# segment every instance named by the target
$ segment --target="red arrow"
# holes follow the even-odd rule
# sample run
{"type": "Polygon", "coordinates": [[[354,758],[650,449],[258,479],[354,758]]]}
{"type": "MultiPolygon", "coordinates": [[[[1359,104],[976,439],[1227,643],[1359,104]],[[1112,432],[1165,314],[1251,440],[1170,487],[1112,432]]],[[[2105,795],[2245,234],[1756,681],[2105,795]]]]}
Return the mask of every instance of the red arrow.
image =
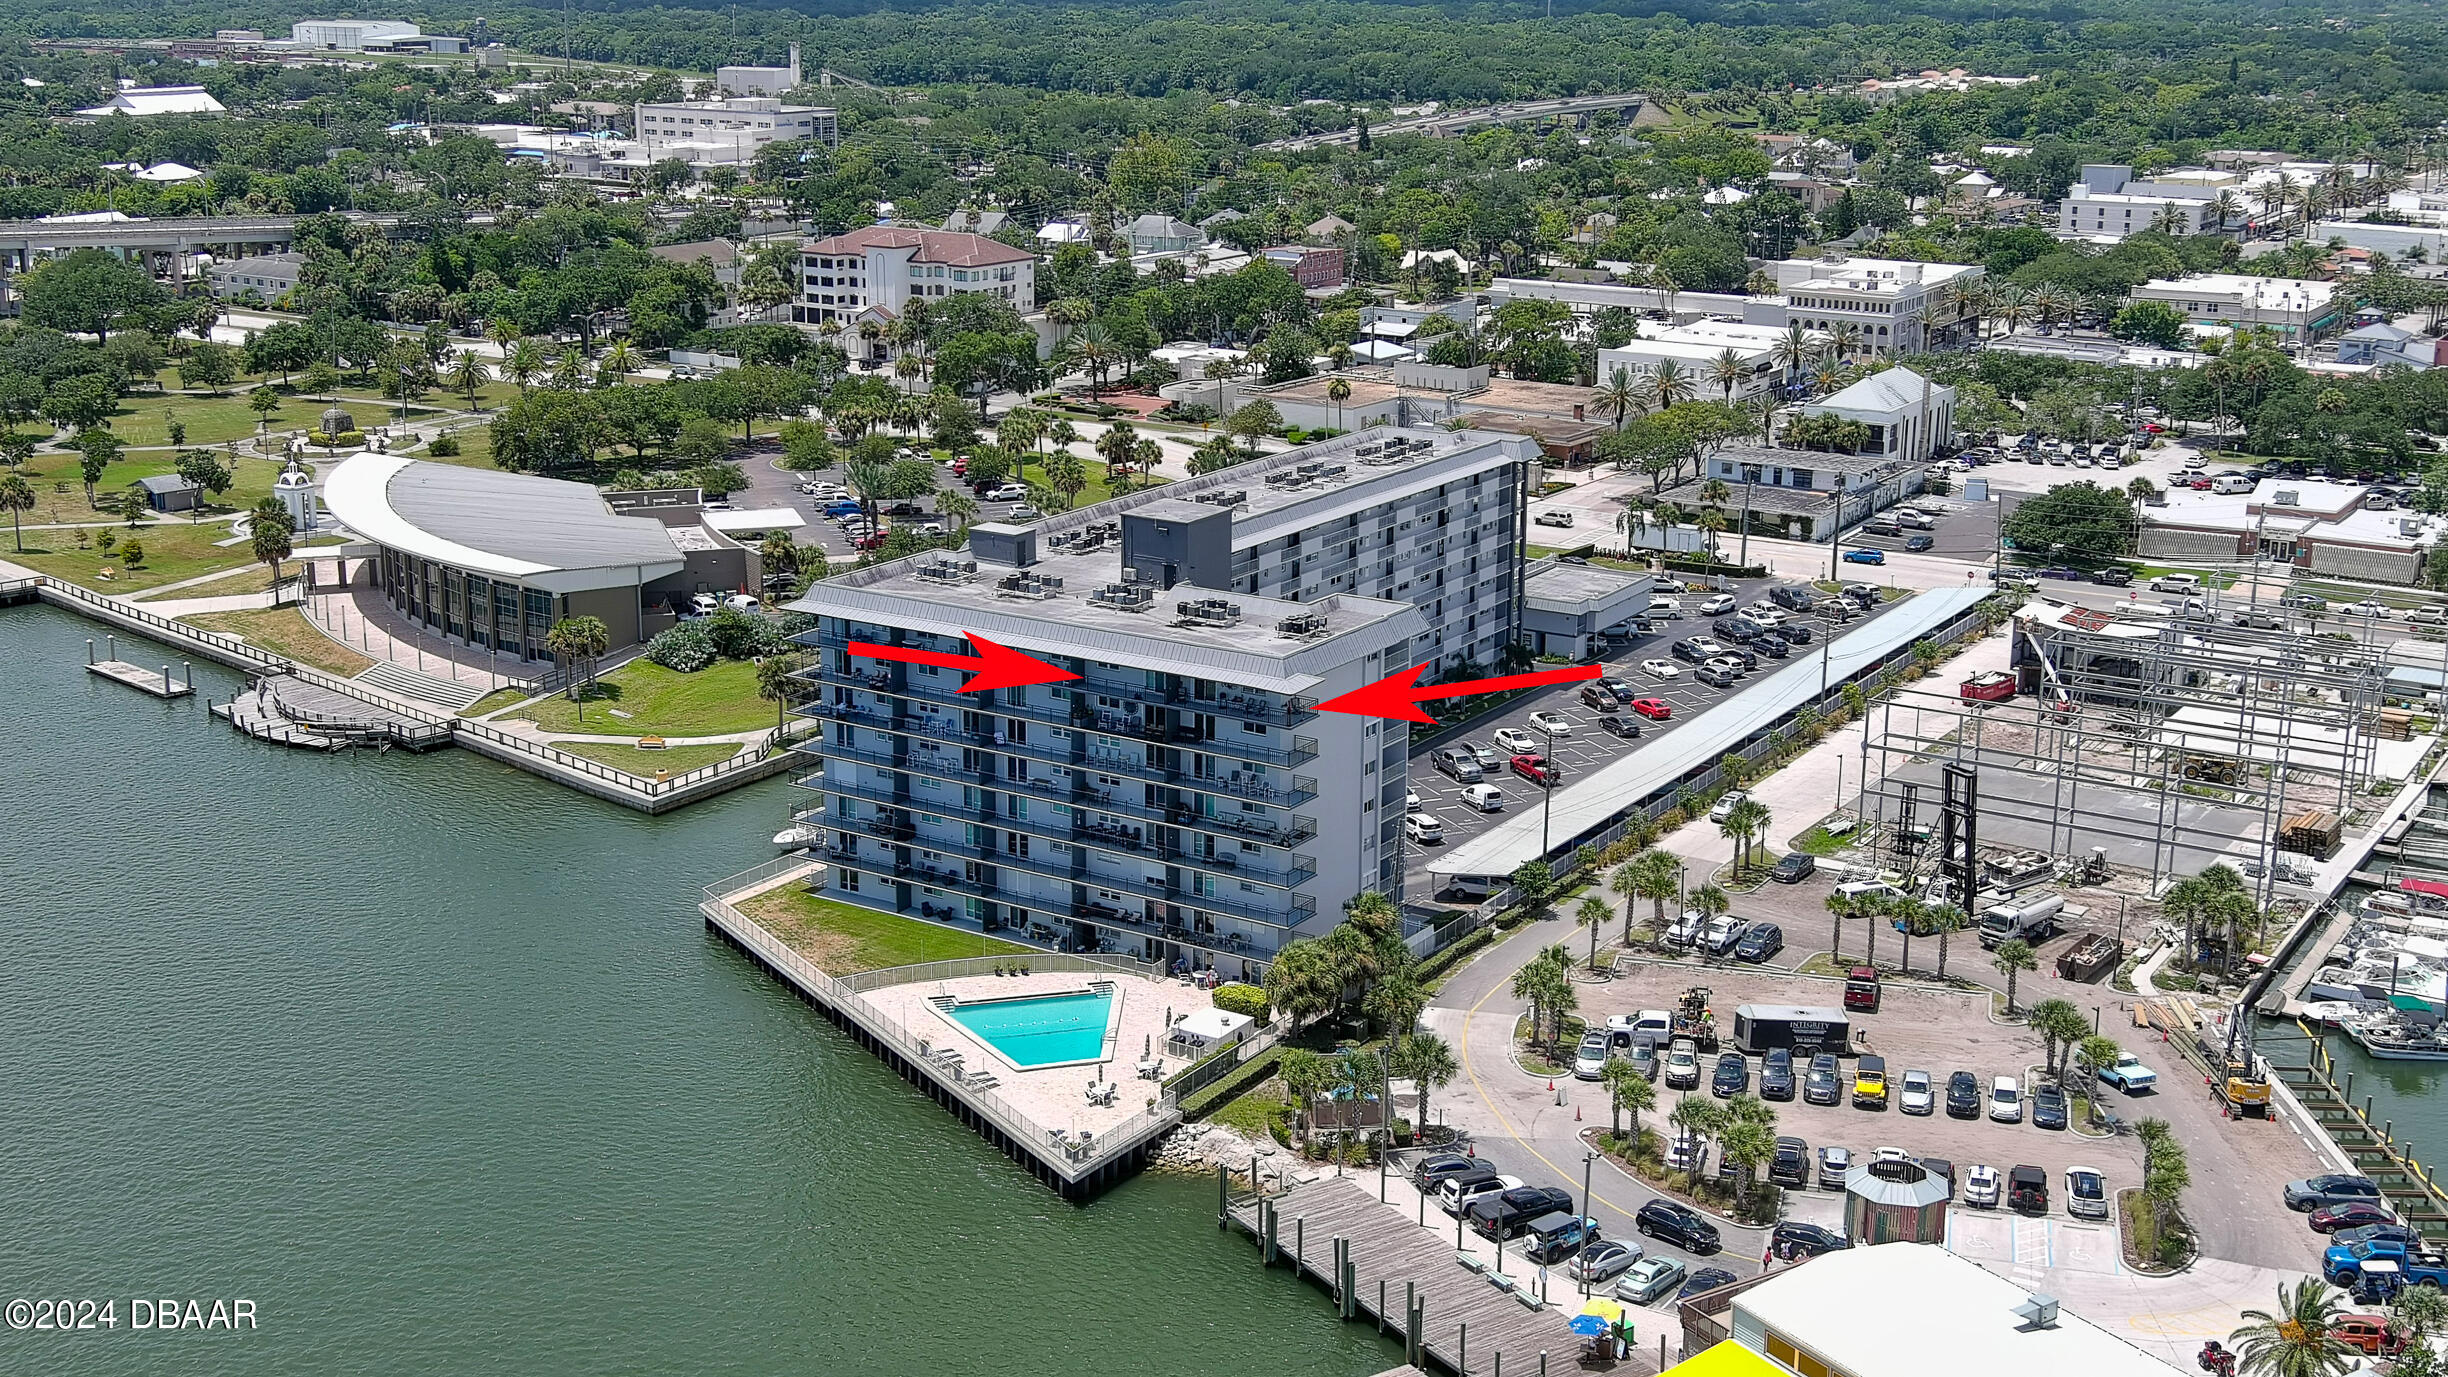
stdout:
{"type": "Polygon", "coordinates": [[[1064,670],[971,633],[964,633],[978,654],[965,656],[857,641],[848,642],[848,653],[879,659],[915,663],[971,672],[971,677],[958,691],[964,693],[1079,679],[1083,676],[1064,670]]]}
{"type": "Polygon", "coordinates": [[[1320,710],[1406,721],[1431,722],[1435,719],[1415,706],[1418,702],[1476,695],[1543,684],[1602,678],[1606,672],[1603,666],[1591,665],[1419,687],[1415,683],[1428,666],[1423,664],[1318,704],[1320,710]]]}

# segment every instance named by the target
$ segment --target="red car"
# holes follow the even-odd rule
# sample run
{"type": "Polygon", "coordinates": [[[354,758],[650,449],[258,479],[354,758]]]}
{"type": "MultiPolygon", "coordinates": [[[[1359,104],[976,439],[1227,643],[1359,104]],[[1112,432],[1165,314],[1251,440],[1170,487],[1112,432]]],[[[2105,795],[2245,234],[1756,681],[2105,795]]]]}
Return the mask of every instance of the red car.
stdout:
{"type": "Polygon", "coordinates": [[[1543,787],[1552,787],[1560,773],[1559,769],[1540,754],[1524,754],[1511,757],[1510,766],[1513,772],[1543,787]]]}
{"type": "Polygon", "coordinates": [[[2389,1357],[2398,1354],[2407,1344],[2406,1336],[2393,1330],[2385,1316],[2374,1314],[2347,1314],[2337,1318],[2327,1330],[2329,1336],[2370,1356],[2389,1357]]]}
{"type": "Polygon", "coordinates": [[[876,533],[859,539],[853,542],[854,549],[864,552],[876,550],[882,548],[885,543],[886,537],[880,533],[876,533]]]}
{"type": "Polygon", "coordinates": [[[2310,1227],[2316,1232],[2326,1234],[2343,1229],[2375,1224],[2396,1222],[2392,1211],[2367,1200],[2344,1201],[2316,1209],[2309,1216],[2310,1227]]]}
{"type": "Polygon", "coordinates": [[[1655,720],[1668,720],[1672,715],[1671,705],[1657,698],[1644,697],[1631,700],[1629,705],[1632,710],[1645,717],[1655,720]]]}

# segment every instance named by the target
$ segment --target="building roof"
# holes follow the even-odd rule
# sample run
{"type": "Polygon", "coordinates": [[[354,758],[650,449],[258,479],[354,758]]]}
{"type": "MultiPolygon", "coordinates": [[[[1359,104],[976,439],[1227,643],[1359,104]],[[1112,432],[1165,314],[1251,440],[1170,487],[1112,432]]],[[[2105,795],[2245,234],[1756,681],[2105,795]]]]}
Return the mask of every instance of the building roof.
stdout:
{"type": "Polygon", "coordinates": [[[1721,1342],[1665,1370],[1661,1377],[1789,1377],[1785,1370],[1758,1354],[1729,1339],[1721,1342]]]}
{"type": "Polygon", "coordinates": [[[1645,597],[1656,581],[1650,574],[1623,571],[1596,564],[1566,562],[1550,558],[1533,564],[1524,578],[1524,596],[1527,603],[1537,610],[1569,615],[1601,610],[1623,599],[1635,596],[1645,597]]]}
{"type": "Polygon", "coordinates": [[[1200,231],[1195,227],[1173,216],[1151,212],[1137,217],[1126,227],[1125,234],[1132,237],[1155,238],[1190,238],[1201,237],[1200,231]]]}
{"type": "Polygon", "coordinates": [[[1354,231],[1356,226],[1338,216],[1330,214],[1308,225],[1305,231],[1308,235],[1321,237],[1354,231]]]}
{"type": "Polygon", "coordinates": [[[165,114],[209,114],[225,112],[225,107],[201,86],[167,86],[123,90],[103,105],[79,111],[82,115],[97,116],[124,113],[137,117],[165,114]]]}
{"type": "Polygon", "coordinates": [[[150,475],[136,480],[134,485],[152,494],[161,495],[201,490],[200,485],[177,474],[150,475]]]}
{"type": "Polygon", "coordinates": [[[795,531],[807,525],[807,519],[794,508],[782,507],[708,511],[703,514],[703,524],[720,533],[795,531]]]}
{"type": "Polygon", "coordinates": [[[323,502],[337,520],[361,538],[431,560],[557,592],[633,585],[681,571],[686,562],[670,531],[652,517],[615,515],[591,485],[498,471],[420,461],[397,455],[362,453],[343,461],[324,478],[323,502]]]}
{"type": "Polygon", "coordinates": [[[157,183],[181,183],[205,177],[204,172],[177,162],[163,162],[137,171],[132,175],[138,180],[157,183]]]}
{"type": "Polygon", "coordinates": [[[2133,291],[2238,299],[2239,303],[2272,309],[2307,308],[2329,302],[2338,290],[2335,284],[2314,280],[2258,277],[2249,275],[2205,273],[2170,279],[2153,279],[2133,291]]]}
{"type": "Polygon", "coordinates": [[[1934,383],[1908,368],[1892,367],[1810,404],[1808,411],[1845,410],[1883,413],[1907,410],[1917,407],[1925,396],[1943,399],[1952,390],[1934,383]]]}
{"type": "Polygon", "coordinates": [[[2031,1292],[1935,1245],[1899,1242],[1827,1253],[1744,1291],[1733,1301],[1734,1329],[1763,1326],[1821,1359],[1832,1371],[1860,1377],[1916,1377],[1915,1368],[1934,1374],[1976,1369],[1988,1377],[2059,1377],[2068,1372],[2093,1377],[2170,1377],[2171,1367],[2120,1337],[2062,1309],[2045,1325],[2033,1324],[2016,1311],[2033,1300],[2031,1292]]]}
{"type": "Polygon", "coordinates": [[[913,249],[912,262],[958,266],[975,266],[1034,261],[1031,253],[973,234],[907,227],[878,225],[804,244],[804,253],[858,255],[874,248],[913,249]]]}
{"type": "Polygon", "coordinates": [[[737,262],[741,256],[739,247],[727,240],[714,239],[654,246],[647,249],[650,254],[667,262],[680,263],[707,261],[719,267],[727,267],[737,262]]]}
{"type": "MultiPolygon", "coordinates": [[[[1801,656],[1739,689],[1710,711],[1709,729],[1679,731],[1644,740],[1606,765],[1567,779],[1551,799],[1553,837],[1562,841],[1597,826],[1622,810],[1721,756],[1726,742],[1748,739],[1819,695],[1822,684],[1821,656],[1801,656]]],[[[1828,683],[1840,682],[1953,620],[1990,595],[1986,586],[1943,588],[1923,593],[1835,640],[1826,650],[1828,683]]],[[[1430,869],[1438,875],[1505,875],[1540,852],[1543,819],[1539,809],[1527,809],[1511,815],[1481,835],[1431,858],[1430,869]]]]}

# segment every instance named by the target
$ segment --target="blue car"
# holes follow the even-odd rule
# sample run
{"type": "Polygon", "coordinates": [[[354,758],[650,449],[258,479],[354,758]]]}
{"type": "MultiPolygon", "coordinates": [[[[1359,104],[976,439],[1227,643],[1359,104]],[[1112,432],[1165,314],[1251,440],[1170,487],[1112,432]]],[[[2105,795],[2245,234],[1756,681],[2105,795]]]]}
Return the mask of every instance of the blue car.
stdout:
{"type": "Polygon", "coordinates": [[[1845,552],[1842,557],[1844,562],[1877,565],[1884,565],[1885,555],[1883,551],[1875,549],[1857,548],[1845,552]]]}
{"type": "Polygon", "coordinates": [[[824,510],[824,516],[833,517],[856,514],[863,511],[862,505],[854,500],[842,500],[829,505],[824,510]]]}

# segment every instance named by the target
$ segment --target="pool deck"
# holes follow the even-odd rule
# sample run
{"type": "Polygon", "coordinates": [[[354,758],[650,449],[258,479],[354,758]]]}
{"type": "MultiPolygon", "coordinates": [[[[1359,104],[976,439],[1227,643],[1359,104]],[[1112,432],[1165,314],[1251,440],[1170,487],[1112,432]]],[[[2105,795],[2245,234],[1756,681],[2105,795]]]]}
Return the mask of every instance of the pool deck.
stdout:
{"type": "MultiPolygon", "coordinates": [[[[1207,994],[1183,983],[1152,978],[1115,958],[1057,954],[968,958],[838,976],[828,973],[737,907],[738,901],[805,877],[815,866],[801,852],[707,887],[700,909],[708,927],[780,979],[883,1061],[1066,1198],[1087,1198],[1139,1171],[1181,1119],[1172,1091],[1135,1072],[1144,1045],[1162,1056],[1165,1019],[1208,1005],[1207,994]],[[1111,981],[1122,999],[1112,1063],[1104,1067],[1067,1065],[1019,1071],[932,1005],[936,997],[1008,998],[1083,990],[1093,981],[1111,981]],[[1111,1104],[1092,1104],[1085,1091],[1098,1078],[1115,1086],[1111,1104]]],[[[1165,1057],[1162,1072],[1169,1076],[1184,1068],[1181,1058],[1165,1057]]]]}

